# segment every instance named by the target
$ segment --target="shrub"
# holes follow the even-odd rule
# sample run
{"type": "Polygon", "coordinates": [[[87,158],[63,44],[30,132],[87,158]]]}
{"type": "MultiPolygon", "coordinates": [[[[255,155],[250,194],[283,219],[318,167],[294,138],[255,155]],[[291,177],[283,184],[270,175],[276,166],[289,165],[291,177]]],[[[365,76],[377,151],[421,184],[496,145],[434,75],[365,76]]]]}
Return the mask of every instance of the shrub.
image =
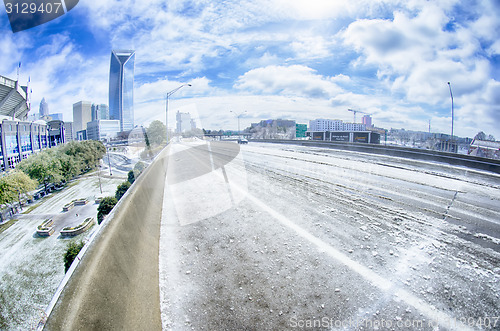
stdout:
{"type": "Polygon", "coordinates": [[[106,197],[101,200],[101,201],[98,207],[98,212],[97,216],[99,225],[102,221],[105,215],[108,215],[113,208],[116,204],[118,200],[114,197],[106,197]]]}
{"type": "Polygon", "coordinates": [[[122,199],[121,198],[126,192],[131,185],[132,184],[128,181],[125,181],[117,187],[115,194],[115,198],[118,200],[122,199]]]}
{"type": "Polygon", "coordinates": [[[78,243],[73,241],[68,244],[67,249],[64,255],[64,259],[65,271],[66,273],[68,271],[72,263],[84,245],[83,240],[78,243]]]}
{"type": "Polygon", "coordinates": [[[135,175],[133,170],[130,170],[128,173],[128,182],[131,184],[133,184],[135,180],[135,175]]]}

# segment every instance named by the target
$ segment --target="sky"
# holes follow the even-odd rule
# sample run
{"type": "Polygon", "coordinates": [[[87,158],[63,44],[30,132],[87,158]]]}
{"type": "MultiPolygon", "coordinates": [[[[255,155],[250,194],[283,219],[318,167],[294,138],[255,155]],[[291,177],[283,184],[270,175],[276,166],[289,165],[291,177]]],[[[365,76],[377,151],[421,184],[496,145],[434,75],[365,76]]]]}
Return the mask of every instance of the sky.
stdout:
{"type": "Polygon", "coordinates": [[[165,93],[189,82],[169,98],[169,127],[174,127],[176,111],[189,111],[197,120],[198,127],[209,129],[236,129],[239,114],[241,129],[263,119],[292,119],[304,124],[315,118],[339,119],[352,123],[354,114],[346,109],[357,109],[356,121],[360,122],[362,114],[370,114],[376,127],[428,131],[430,122],[432,132],[451,133],[451,86],[454,104],[454,135],[471,138],[480,131],[500,137],[500,1],[496,0],[347,0],[122,0],[80,0],[77,6],[66,14],[48,23],[17,33],[11,31],[6,11],[0,10],[0,75],[15,79],[21,61],[20,80],[23,85],[30,79],[32,113],[37,113],[41,99],[46,98],[51,113],[63,113],[66,121],[72,121],[72,104],[81,100],[108,104],[109,64],[112,49],[135,49],[134,113],[136,125],[147,125],[154,120],[165,121],[165,93]]]}

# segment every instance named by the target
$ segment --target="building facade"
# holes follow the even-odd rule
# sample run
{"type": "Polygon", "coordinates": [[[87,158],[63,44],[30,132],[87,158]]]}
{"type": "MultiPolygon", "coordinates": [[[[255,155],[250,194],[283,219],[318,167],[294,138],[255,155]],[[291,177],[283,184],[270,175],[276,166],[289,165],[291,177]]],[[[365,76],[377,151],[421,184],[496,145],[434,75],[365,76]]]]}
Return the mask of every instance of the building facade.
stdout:
{"type": "Polygon", "coordinates": [[[43,149],[50,147],[48,134],[47,125],[44,121],[39,121],[31,122],[8,119],[3,119],[0,123],[0,170],[5,170],[10,168],[14,168],[17,163],[26,158],[31,154],[43,149]]]}
{"type": "Polygon", "coordinates": [[[182,113],[178,111],[177,110],[176,117],[176,133],[180,133],[192,130],[196,128],[196,124],[194,120],[191,117],[189,113],[182,113]]]}
{"type": "Polygon", "coordinates": [[[482,140],[474,139],[469,146],[468,155],[489,158],[493,159],[500,160],[500,142],[490,141],[486,141],[482,140]]]}
{"type": "Polygon", "coordinates": [[[29,113],[31,109],[31,105],[29,99],[28,86],[21,86],[18,81],[13,80],[3,76],[0,76],[0,115],[6,116],[20,120],[26,121],[29,113]]]}
{"type": "Polygon", "coordinates": [[[100,104],[96,105],[97,104],[92,104],[91,111],[92,109],[92,121],[99,120],[108,120],[109,118],[109,108],[108,106],[104,104],[100,104]]]}
{"type": "Polygon", "coordinates": [[[54,120],[62,122],[65,130],[65,138],[63,142],[68,142],[74,140],[75,140],[76,136],[77,135],[73,134],[73,123],[71,122],[65,122],[61,120],[57,119],[53,119],[54,122],[54,120]]]}
{"type": "Polygon", "coordinates": [[[358,123],[344,123],[342,120],[316,119],[314,120],[310,120],[309,125],[309,131],[314,132],[324,132],[328,131],[332,132],[337,131],[366,131],[366,125],[358,123]]]}
{"type": "Polygon", "coordinates": [[[48,116],[53,120],[57,120],[64,121],[63,117],[63,113],[54,113],[49,115],[48,116]]]}
{"type": "Polygon", "coordinates": [[[380,144],[380,134],[376,132],[370,131],[309,131],[305,133],[313,140],[330,141],[336,142],[355,143],[361,143],[380,144]]]}
{"type": "Polygon", "coordinates": [[[57,146],[66,142],[66,127],[64,122],[62,121],[57,120],[54,120],[47,122],[48,137],[49,143],[48,142],[50,148],[51,147],[57,146]]]}
{"type": "Polygon", "coordinates": [[[134,50],[113,50],[111,54],[109,86],[109,120],[120,120],[120,131],[131,131],[134,127],[133,93],[134,75],[135,52],[134,50]]]}
{"type": "Polygon", "coordinates": [[[364,115],[362,118],[362,124],[363,124],[368,128],[372,127],[373,126],[372,123],[372,119],[370,115],[364,115]]]}
{"type": "Polygon", "coordinates": [[[95,120],[87,123],[87,139],[92,140],[107,140],[112,139],[117,137],[117,134],[120,130],[120,120],[95,120]]]}
{"type": "Polygon", "coordinates": [[[91,106],[92,106],[91,102],[85,101],[79,101],[73,105],[73,129],[74,136],[76,136],[76,132],[87,129],[87,123],[91,121],[92,117],[91,106]]]}

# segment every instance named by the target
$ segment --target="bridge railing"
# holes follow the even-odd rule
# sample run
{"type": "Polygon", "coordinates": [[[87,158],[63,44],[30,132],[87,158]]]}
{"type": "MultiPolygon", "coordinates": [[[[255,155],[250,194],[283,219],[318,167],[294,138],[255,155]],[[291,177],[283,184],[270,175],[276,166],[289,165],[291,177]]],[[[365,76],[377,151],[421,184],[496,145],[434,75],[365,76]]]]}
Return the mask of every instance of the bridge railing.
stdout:
{"type": "Polygon", "coordinates": [[[447,163],[453,165],[465,166],[470,168],[500,173],[500,160],[491,159],[468,155],[445,152],[396,146],[390,146],[361,143],[344,143],[325,141],[303,140],[280,140],[254,139],[250,141],[259,142],[285,144],[320,147],[361,152],[398,157],[410,158],[410,159],[431,161],[447,163]]]}

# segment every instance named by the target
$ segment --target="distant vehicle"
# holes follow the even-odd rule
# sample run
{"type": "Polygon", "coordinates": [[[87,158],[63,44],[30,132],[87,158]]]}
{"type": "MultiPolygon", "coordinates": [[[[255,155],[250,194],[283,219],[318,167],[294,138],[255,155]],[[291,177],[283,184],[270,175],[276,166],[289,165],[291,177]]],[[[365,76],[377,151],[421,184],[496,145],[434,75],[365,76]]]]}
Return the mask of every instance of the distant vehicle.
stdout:
{"type": "Polygon", "coordinates": [[[238,144],[248,144],[248,140],[244,138],[240,139],[238,139],[238,144]]]}

